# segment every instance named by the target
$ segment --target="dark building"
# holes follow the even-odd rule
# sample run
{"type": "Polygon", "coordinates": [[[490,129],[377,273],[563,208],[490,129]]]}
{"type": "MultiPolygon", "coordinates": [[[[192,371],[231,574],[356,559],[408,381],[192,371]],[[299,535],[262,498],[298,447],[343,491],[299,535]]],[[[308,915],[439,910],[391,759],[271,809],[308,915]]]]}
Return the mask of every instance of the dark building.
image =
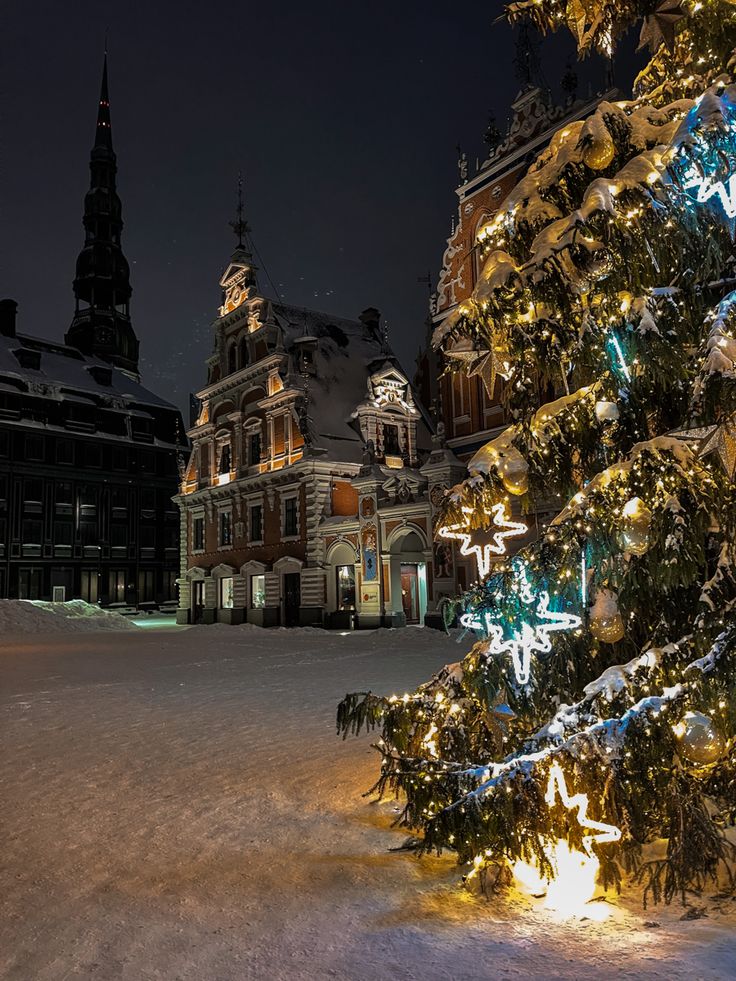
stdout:
{"type": "Polygon", "coordinates": [[[116,157],[113,151],[105,60],[94,144],[90,162],[91,180],[84,207],[85,243],[77,261],[74,283],[76,309],[63,345],[16,331],[16,301],[0,300],[0,597],[44,599],[81,598],[90,602],[133,605],[161,603],[175,598],[175,581],[178,575],[178,511],[171,499],[178,489],[180,454],[186,443],[180,411],[139,384],[138,341],[131,323],[129,267],[121,248],[121,204],[116,189],[116,157]]]}

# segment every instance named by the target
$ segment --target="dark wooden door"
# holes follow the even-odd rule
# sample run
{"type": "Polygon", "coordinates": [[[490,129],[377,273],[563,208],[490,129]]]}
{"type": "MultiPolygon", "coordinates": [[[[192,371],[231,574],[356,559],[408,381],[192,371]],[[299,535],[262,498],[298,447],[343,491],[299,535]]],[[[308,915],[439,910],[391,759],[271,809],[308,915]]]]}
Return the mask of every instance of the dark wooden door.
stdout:
{"type": "Polygon", "coordinates": [[[401,581],[402,603],[404,613],[408,623],[419,623],[419,606],[418,585],[417,566],[414,564],[401,564],[401,581]]]}
{"type": "Polygon", "coordinates": [[[298,626],[299,622],[300,596],[300,573],[284,574],[284,625],[287,627],[298,626]]]}
{"type": "Polygon", "coordinates": [[[192,603],[193,623],[198,624],[202,623],[204,607],[204,582],[200,580],[194,580],[192,583],[192,603]]]}

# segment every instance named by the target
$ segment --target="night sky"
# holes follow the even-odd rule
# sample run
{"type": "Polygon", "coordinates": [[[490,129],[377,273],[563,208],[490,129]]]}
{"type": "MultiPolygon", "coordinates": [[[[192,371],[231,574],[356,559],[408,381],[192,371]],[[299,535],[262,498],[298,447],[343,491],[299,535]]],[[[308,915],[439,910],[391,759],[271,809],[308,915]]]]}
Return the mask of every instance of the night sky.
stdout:
{"type": "MultiPolygon", "coordinates": [[[[458,140],[469,155],[472,175],[490,110],[503,130],[519,84],[513,72],[514,34],[505,23],[492,24],[502,4],[467,0],[464,4],[403,2],[228,3],[161,2],[155,4],[41,0],[4,15],[2,217],[2,293],[19,301],[19,331],[61,339],[73,314],[72,278],[84,235],[81,222],[107,29],[112,127],[124,221],[123,248],[131,266],[133,324],[141,340],[143,382],[187,411],[189,392],[205,385],[204,360],[212,349],[210,328],[220,297],[218,280],[236,241],[227,222],[233,218],[238,172],[244,173],[247,214],[261,259],[260,286],[273,296],[272,280],[285,301],[352,318],[370,304],[384,312],[394,347],[409,373],[425,331],[428,288],[416,281],[430,270],[435,283],[456,205],[458,140]]],[[[568,34],[542,43],[543,70],[555,96],[573,46],[568,34]]],[[[605,65],[596,57],[577,67],[581,93],[602,87],[605,65]]],[[[630,43],[619,60],[616,82],[626,91],[636,64],[630,43]]]]}

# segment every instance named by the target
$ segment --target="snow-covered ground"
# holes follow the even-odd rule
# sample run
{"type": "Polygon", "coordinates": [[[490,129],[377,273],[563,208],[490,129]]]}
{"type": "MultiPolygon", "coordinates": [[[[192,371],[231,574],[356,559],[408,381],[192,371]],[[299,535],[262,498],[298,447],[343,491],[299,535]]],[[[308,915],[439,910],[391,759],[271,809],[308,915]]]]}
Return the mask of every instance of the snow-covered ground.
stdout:
{"type": "Polygon", "coordinates": [[[3,760],[0,769],[0,977],[17,981],[154,981],[239,981],[243,979],[419,979],[554,978],[723,979],[736,977],[736,902],[711,898],[693,900],[708,916],[684,921],[681,906],[643,911],[631,900],[616,902],[608,922],[557,921],[521,897],[486,902],[457,887],[457,870],[450,858],[418,858],[389,851],[405,837],[390,826],[396,804],[371,802],[360,795],[374,781],[378,763],[368,738],[339,741],[334,734],[334,707],[346,690],[405,691],[464,651],[439,633],[417,629],[343,635],[307,629],[295,631],[216,627],[45,634],[6,640],[0,652],[0,711],[3,760]]]}

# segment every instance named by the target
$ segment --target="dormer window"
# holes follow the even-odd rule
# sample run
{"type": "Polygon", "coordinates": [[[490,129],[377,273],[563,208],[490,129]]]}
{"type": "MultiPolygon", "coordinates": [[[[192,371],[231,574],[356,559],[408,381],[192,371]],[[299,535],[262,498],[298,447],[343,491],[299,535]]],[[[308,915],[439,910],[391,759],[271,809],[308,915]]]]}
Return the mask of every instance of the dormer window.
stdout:
{"type": "Polygon", "coordinates": [[[21,348],[14,351],[15,356],[21,367],[32,370],[40,370],[41,353],[38,351],[21,348]]]}
{"type": "Polygon", "coordinates": [[[399,441],[399,437],[398,426],[391,424],[383,423],[383,450],[385,455],[399,456],[401,452],[399,441]]]}

